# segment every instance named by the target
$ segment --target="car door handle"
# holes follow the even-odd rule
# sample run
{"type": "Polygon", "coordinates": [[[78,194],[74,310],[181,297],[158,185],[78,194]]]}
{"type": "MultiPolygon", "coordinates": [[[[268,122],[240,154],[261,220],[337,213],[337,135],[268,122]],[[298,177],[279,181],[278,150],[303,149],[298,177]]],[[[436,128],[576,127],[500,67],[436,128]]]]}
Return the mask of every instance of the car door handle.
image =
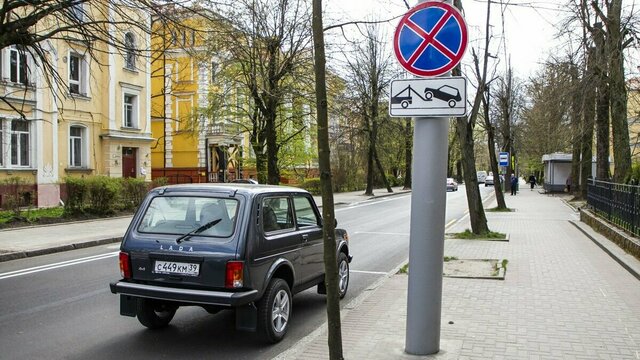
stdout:
{"type": "Polygon", "coordinates": [[[306,242],[304,243],[308,242],[309,236],[308,234],[303,234],[302,237],[303,242],[306,242]]]}

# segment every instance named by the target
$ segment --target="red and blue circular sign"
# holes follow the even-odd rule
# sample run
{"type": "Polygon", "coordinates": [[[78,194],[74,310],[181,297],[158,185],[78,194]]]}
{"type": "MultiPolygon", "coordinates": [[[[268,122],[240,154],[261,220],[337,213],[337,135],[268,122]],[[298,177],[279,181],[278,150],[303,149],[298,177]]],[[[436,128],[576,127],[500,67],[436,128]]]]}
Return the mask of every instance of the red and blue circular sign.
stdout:
{"type": "Polygon", "coordinates": [[[395,54],[402,67],[414,75],[427,77],[441,75],[453,69],[461,60],[465,52],[468,40],[468,33],[466,24],[460,12],[454,7],[446,3],[432,1],[428,1],[415,6],[404,15],[396,29],[394,39],[394,46],[395,54]]]}

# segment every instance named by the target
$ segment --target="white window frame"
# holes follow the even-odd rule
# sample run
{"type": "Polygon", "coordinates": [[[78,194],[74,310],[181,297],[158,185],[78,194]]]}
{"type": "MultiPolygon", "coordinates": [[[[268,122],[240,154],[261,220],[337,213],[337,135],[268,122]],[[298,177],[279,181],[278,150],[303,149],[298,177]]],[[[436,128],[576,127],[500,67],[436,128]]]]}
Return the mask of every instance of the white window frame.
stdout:
{"type": "Polygon", "coordinates": [[[73,4],[70,7],[71,15],[78,21],[76,22],[83,23],[84,21],[84,4],[80,2],[73,4]]]}
{"type": "Polygon", "coordinates": [[[136,56],[135,52],[136,46],[136,35],[132,32],[127,32],[124,36],[124,41],[125,49],[124,60],[125,68],[129,70],[136,70],[136,56]]]}
{"type": "Polygon", "coordinates": [[[30,67],[31,67],[29,54],[25,51],[20,51],[16,45],[11,45],[7,50],[7,55],[6,59],[7,65],[7,73],[5,78],[9,81],[16,84],[21,84],[27,86],[30,84],[30,67]],[[16,60],[15,64],[16,66],[16,78],[12,77],[12,72],[14,65],[12,58],[15,54],[16,60]],[[21,79],[21,74],[24,74],[24,79],[21,79]]]}
{"type": "Polygon", "coordinates": [[[30,120],[12,119],[8,121],[9,126],[7,129],[9,141],[8,146],[9,150],[8,155],[10,164],[12,168],[30,168],[32,161],[32,132],[32,125],[30,120]],[[24,120],[27,124],[27,131],[19,130],[13,130],[13,122],[20,122],[24,120]],[[22,149],[21,140],[26,137],[27,143],[27,147],[26,164],[23,164],[24,160],[21,155],[22,149]],[[14,164],[13,154],[15,149],[16,161],[14,164]],[[17,141],[14,145],[14,135],[17,136],[17,141]]]}
{"type": "Polygon", "coordinates": [[[74,95],[83,96],[89,96],[88,89],[88,64],[85,55],[74,51],[70,51],[68,55],[68,74],[69,90],[70,94],[74,95]],[[78,79],[72,79],[72,74],[71,70],[72,58],[78,58],[78,79]],[[72,85],[78,85],[78,92],[72,91],[72,85]]]}
{"type": "Polygon", "coordinates": [[[126,89],[122,94],[122,127],[129,129],[135,129],[139,128],[139,108],[140,98],[139,93],[126,89]],[[127,123],[127,109],[130,105],[131,111],[131,117],[129,126],[127,123]],[[133,101],[129,104],[126,101],[127,97],[131,97],[133,101]]]}
{"type": "Polygon", "coordinates": [[[73,124],[69,126],[69,149],[68,168],[88,168],[87,161],[88,158],[87,153],[87,141],[88,139],[87,134],[87,130],[86,126],[77,124],[73,124]],[[74,144],[76,142],[80,142],[80,147],[79,154],[76,154],[74,144]],[[80,129],[80,136],[73,135],[71,134],[73,128],[80,129]],[[76,166],[75,161],[78,155],[80,158],[80,164],[76,166]]]}

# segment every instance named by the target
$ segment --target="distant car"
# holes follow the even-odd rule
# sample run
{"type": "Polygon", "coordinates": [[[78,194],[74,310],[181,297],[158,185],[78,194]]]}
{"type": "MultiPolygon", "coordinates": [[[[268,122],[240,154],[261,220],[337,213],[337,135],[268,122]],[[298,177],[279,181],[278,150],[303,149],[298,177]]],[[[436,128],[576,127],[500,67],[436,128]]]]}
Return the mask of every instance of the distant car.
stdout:
{"type": "Polygon", "coordinates": [[[253,184],[258,184],[258,182],[256,180],[252,179],[236,179],[230,182],[232,183],[236,183],[253,184]]]}
{"type": "Polygon", "coordinates": [[[489,186],[490,185],[494,185],[494,176],[492,175],[487,175],[485,179],[485,187],[489,186]]]}
{"type": "Polygon", "coordinates": [[[452,178],[447,178],[447,191],[457,191],[458,189],[458,185],[456,181],[452,178]]]}
{"type": "Polygon", "coordinates": [[[484,183],[486,181],[487,173],[486,171],[477,171],[477,179],[478,183],[484,183]]]}
{"type": "Polygon", "coordinates": [[[457,89],[448,85],[444,85],[437,89],[429,88],[425,88],[424,94],[427,101],[431,101],[433,97],[439,99],[448,103],[451,108],[455,107],[456,103],[462,100],[460,93],[457,89]]]}

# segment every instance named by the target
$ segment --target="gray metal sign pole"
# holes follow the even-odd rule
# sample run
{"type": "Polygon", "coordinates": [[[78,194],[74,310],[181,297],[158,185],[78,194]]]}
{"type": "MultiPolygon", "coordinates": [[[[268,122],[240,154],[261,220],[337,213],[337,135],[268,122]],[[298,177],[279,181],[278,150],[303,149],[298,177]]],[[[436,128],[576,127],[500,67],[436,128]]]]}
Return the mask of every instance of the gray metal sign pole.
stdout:
{"type": "MultiPolygon", "coordinates": [[[[446,177],[449,118],[433,117],[415,117],[414,122],[411,211],[408,296],[405,352],[409,354],[424,355],[437,353],[440,349],[441,308],[442,304],[442,283],[444,248],[444,237],[446,198],[446,177]]],[[[451,5],[452,1],[445,1],[451,5]]]]}

